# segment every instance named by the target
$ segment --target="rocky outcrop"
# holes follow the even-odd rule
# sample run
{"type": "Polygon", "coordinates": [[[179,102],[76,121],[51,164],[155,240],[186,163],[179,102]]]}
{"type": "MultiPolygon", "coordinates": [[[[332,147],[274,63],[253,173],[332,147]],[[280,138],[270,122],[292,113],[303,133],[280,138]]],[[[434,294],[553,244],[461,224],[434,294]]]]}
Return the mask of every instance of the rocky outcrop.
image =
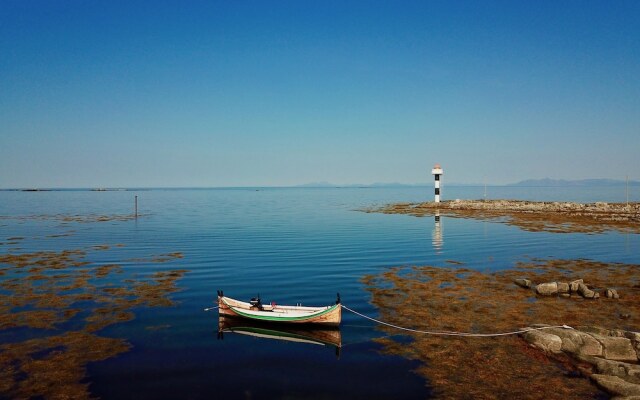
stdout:
{"type": "Polygon", "coordinates": [[[561,350],[579,356],[601,356],[603,352],[603,347],[601,343],[588,333],[572,329],[556,329],[552,334],[560,338],[562,343],[561,350]]]}
{"type": "Polygon", "coordinates": [[[605,292],[605,296],[608,298],[617,299],[619,299],[619,295],[615,289],[608,288],[605,292]]]}
{"type": "Polygon", "coordinates": [[[530,345],[543,351],[546,353],[558,353],[562,352],[562,340],[556,335],[547,332],[543,330],[532,330],[524,334],[524,338],[530,345]]]}
{"type": "Polygon", "coordinates": [[[596,292],[588,288],[584,283],[580,283],[579,285],[578,283],[578,294],[579,294],[583,297],[589,299],[595,299],[599,298],[599,294],[596,292]]]}
{"type": "Polygon", "coordinates": [[[532,282],[528,279],[516,279],[515,278],[514,283],[521,287],[526,288],[531,288],[532,282]]]}
{"type": "Polygon", "coordinates": [[[570,292],[575,293],[579,290],[578,289],[579,285],[584,283],[583,279],[577,279],[579,280],[575,280],[569,283],[570,288],[570,292]]]}
{"type": "Polygon", "coordinates": [[[550,355],[567,354],[577,362],[586,363],[591,366],[591,370],[586,372],[598,386],[618,399],[631,400],[640,395],[640,333],[620,330],[611,330],[595,327],[561,328],[542,325],[533,325],[531,329],[540,329],[525,332],[521,336],[531,346],[541,350],[550,355]]]}
{"type": "Polygon", "coordinates": [[[542,283],[537,285],[536,288],[536,293],[540,295],[548,296],[550,295],[554,295],[558,293],[558,286],[556,282],[552,282],[548,283],[542,283]]]}
{"type": "Polygon", "coordinates": [[[630,383],[619,377],[615,376],[597,374],[593,374],[591,378],[593,379],[596,384],[604,390],[614,395],[627,397],[630,396],[640,396],[640,385],[630,383]]]}
{"type": "Polygon", "coordinates": [[[482,210],[513,211],[527,213],[564,213],[579,216],[588,216],[604,220],[621,221],[626,221],[631,220],[636,222],[640,220],[640,203],[607,203],[603,202],[589,203],[556,202],[509,200],[465,200],[457,199],[450,201],[444,201],[440,203],[422,203],[418,206],[425,208],[430,207],[444,209],[482,210]]]}
{"type": "MultiPolygon", "coordinates": [[[[562,297],[571,297],[572,294],[577,294],[586,299],[596,299],[600,298],[600,294],[586,285],[582,279],[575,280],[571,282],[549,282],[533,285],[529,279],[524,278],[514,279],[514,283],[519,286],[525,288],[529,288],[534,287],[537,294],[543,296],[549,296],[558,295],[562,297]]],[[[609,288],[603,294],[609,299],[619,299],[619,295],[615,289],[609,288]]]]}
{"type": "Polygon", "coordinates": [[[557,288],[559,294],[563,294],[570,293],[570,286],[568,283],[560,282],[556,282],[557,288]]]}
{"type": "Polygon", "coordinates": [[[603,356],[607,359],[611,360],[626,361],[637,361],[638,359],[636,352],[632,344],[631,340],[623,337],[602,337],[598,339],[604,348],[603,356]]]}
{"type": "Polygon", "coordinates": [[[640,202],[630,203],[590,203],[586,204],[565,202],[541,202],[510,200],[461,200],[457,199],[439,202],[407,203],[390,204],[380,207],[375,206],[360,209],[365,212],[379,212],[387,214],[407,214],[417,216],[428,216],[433,215],[460,218],[476,218],[486,220],[496,220],[531,231],[545,231],[557,233],[565,233],[574,232],[593,233],[611,230],[626,232],[640,233],[640,202]]]}

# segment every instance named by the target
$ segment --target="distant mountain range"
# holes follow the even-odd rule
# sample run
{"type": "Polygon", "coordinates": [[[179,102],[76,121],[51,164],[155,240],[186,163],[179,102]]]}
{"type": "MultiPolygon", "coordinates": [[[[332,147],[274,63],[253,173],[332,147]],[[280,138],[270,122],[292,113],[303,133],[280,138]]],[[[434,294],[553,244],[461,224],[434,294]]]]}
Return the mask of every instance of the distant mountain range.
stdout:
{"type": "MultiPolygon", "coordinates": [[[[571,180],[545,178],[543,179],[530,179],[521,181],[516,183],[508,184],[505,186],[516,186],[539,187],[547,187],[590,186],[622,186],[626,185],[626,180],[602,179],[593,179],[571,180]]],[[[635,181],[629,180],[628,182],[629,186],[640,186],[640,181],[635,181]]]]}

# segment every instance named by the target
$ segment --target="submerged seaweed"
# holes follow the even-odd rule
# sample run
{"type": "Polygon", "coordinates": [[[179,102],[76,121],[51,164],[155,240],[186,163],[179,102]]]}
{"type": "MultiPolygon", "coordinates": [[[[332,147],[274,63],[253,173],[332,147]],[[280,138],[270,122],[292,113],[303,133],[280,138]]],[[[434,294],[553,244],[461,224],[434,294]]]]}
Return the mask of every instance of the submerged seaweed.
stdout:
{"type": "MultiPolygon", "coordinates": [[[[637,330],[640,323],[640,291],[638,287],[640,279],[640,265],[606,263],[584,260],[541,260],[519,264],[512,270],[490,273],[484,273],[465,268],[433,267],[393,268],[381,274],[365,276],[364,281],[372,296],[372,303],[380,309],[381,319],[394,324],[421,330],[485,333],[508,332],[537,323],[579,325],[595,325],[612,328],[637,330]],[[622,296],[619,300],[608,299],[586,300],[581,297],[537,297],[533,291],[517,287],[512,280],[525,276],[537,283],[552,281],[566,281],[582,278],[596,288],[615,287],[622,296]]],[[[413,341],[409,344],[392,336],[379,339],[384,353],[402,356],[422,362],[417,371],[426,378],[437,396],[443,398],[539,398],[542,392],[546,399],[593,398],[599,395],[598,389],[583,379],[575,379],[576,367],[567,361],[547,359],[531,349],[517,336],[486,338],[447,337],[411,334],[413,341]]],[[[388,334],[399,334],[395,329],[381,327],[388,334]]]]}
{"type": "MultiPolygon", "coordinates": [[[[82,250],[67,250],[59,252],[48,251],[23,254],[0,254],[0,274],[11,277],[0,282],[0,330],[9,330],[15,328],[30,329],[32,339],[0,345],[0,397],[15,398],[62,398],[85,399],[91,398],[86,379],[86,365],[90,362],[100,361],[128,351],[131,346],[126,340],[99,336],[99,332],[107,326],[135,319],[134,308],[143,306],[152,307],[174,305],[173,301],[166,296],[178,290],[175,284],[184,274],[185,270],[155,272],[135,279],[127,279],[120,266],[115,264],[95,265],[84,260],[86,252],[82,250]]],[[[94,249],[105,250],[110,247],[102,244],[94,249]]]]}

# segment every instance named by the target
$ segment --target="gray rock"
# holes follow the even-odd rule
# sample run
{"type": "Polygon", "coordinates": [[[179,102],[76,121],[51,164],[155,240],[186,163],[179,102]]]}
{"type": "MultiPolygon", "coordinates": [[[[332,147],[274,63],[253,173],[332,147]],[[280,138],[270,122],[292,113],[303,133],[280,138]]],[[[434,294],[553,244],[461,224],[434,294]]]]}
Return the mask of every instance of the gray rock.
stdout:
{"type": "Polygon", "coordinates": [[[636,351],[632,345],[631,340],[623,337],[611,337],[598,336],[594,337],[603,345],[603,357],[609,360],[626,361],[637,361],[638,357],[636,351]]]}
{"type": "Polygon", "coordinates": [[[591,326],[579,326],[576,329],[593,335],[597,335],[607,337],[625,337],[624,332],[626,331],[616,330],[612,330],[599,327],[591,326]]]}
{"type": "Polygon", "coordinates": [[[567,283],[561,282],[557,282],[557,287],[558,293],[562,293],[561,294],[570,292],[570,285],[567,283]]]}
{"type": "Polygon", "coordinates": [[[593,363],[596,367],[597,373],[614,376],[617,376],[626,380],[631,383],[640,384],[640,365],[634,364],[630,364],[622,362],[603,359],[594,357],[593,363]]]}
{"type": "Polygon", "coordinates": [[[530,345],[543,351],[549,353],[562,353],[562,340],[556,335],[540,330],[535,330],[524,333],[523,337],[530,345]]]}
{"type": "Polygon", "coordinates": [[[571,292],[574,293],[578,291],[579,284],[584,283],[583,279],[577,279],[579,280],[575,280],[569,283],[570,289],[571,292]]]}
{"type": "Polygon", "coordinates": [[[551,282],[549,283],[542,283],[537,285],[536,288],[536,293],[540,295],[554,295],[558,293],[558,289],[557,284],[556,282],[551,282]]]}
{"type": "Polygon", "coordinates": [[[562,343],[561,350],[575,355],[588,356],[601,356],[603,353],[603,347],[599,341],[587,333],[572,329],[553,328],[546,331],[561,338],[562,343]]]}
{"type": "Polygon", "coordinates": [[[599,294],[594,291],[590,289],[583,283],[579,283],[578,286],[578,293],[585,298],[590,299],[595,299],[599,298],[599,294]]]}
{"type": "Polygon", "coordinates": [[[627,382],[619,377],[615,376],[611,376],[600,374],[593,374],[591,377],[596,383],[599,387],[614,395],[621,396],[640,396],[640,385],[627,382]]]}
{"type": "Polygon", "coordinates": [[[527,279],[515,279],[514,282],[517,285],[524,288],[530,288],[532,283],[531,280],[527,279]]]}
{"type": "Polygon", "coordinates": [[[631,340],[632,344],[636,351],[638,360],[640,360],[640,333],[634,332],[625,332],[625,337],[626,337],[631,340]]]}
{"type": "Polygon", "coordinates": [[[619,299],[619,295],[615,289],[608,288],[605,292],[606,297],[610,299],[619,299]]]}

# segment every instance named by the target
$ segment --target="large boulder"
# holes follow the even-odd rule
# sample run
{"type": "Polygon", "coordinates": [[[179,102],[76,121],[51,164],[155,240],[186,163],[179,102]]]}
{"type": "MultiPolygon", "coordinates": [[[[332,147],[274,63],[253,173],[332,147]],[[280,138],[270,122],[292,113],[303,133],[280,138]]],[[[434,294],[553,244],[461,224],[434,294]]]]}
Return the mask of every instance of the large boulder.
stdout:
{"type": "Polygon", "coordinates": [[[536,288],[536,293],[540,295],[554,295],[558,293],[558,287],[557,282],[552,282],[548,283],[542,283],[537,285],[536,288]]]}
{"type": "Polygon", "coordinates": [[[527,332],[523,335],[524,339],[533,347],[537,348],[545,352],[550,353],[562,353],[562,340],[556,335],[546,332],[542,330],[532,330],[527,332]]]}
{"type": "Polygon", "coordinates": [[[576,293],[578,290],[579,284],[584,283],[583,279],[577,279],[579,280],[575,280],[569,283],[570,289],[570,290],[572,293],[576,293]]]}
{"type": "Polygon", "coordinates": [[[614,395],[621,396],[640,396],[640,385],[628,382],[617,376],[612,376],[601,374],[594,374],[590,377],[596,382],[596,384],[608,392],[614,395]]]}
{"type": "Polygon", "coordinates": [[[640,365],[608,360],[594,357],[593,362],[598,373],[608,375],[617,376],[626,380],[631,383],[640,384],[640,365]]]}
{"type": "Polygon", "coordinates": [[[558,293],[562,294],[566,294],[570,293],[570,285],[567,283],[561,282],[557,282],[557,285],[558,293]]]}
{"type": "Polygon", "coordinates": [[[623,337],[610,337],[596,336],[595,338],[603,345],[603,357],[610,360],[625,361],[638,361],[638,356],[632,344],[631,340],[623,337]]]}
{"type": "Polygon", "coordinates": [[[553,328],[546,331],[557,336],[561,339],[562,343],[561,349],[569,353],[579,356],[602,356],[603,351],[603,347],[598,340],[586,333],[575,329],[553,328]]]}
{"type": "Polygon", "coordinates": [[[583,283],[579,283],[578,286],[578,293],[585,298],[590,299],[595,299],[599,298],[599,294],[596,292],[590,289],[583,283]]]}

